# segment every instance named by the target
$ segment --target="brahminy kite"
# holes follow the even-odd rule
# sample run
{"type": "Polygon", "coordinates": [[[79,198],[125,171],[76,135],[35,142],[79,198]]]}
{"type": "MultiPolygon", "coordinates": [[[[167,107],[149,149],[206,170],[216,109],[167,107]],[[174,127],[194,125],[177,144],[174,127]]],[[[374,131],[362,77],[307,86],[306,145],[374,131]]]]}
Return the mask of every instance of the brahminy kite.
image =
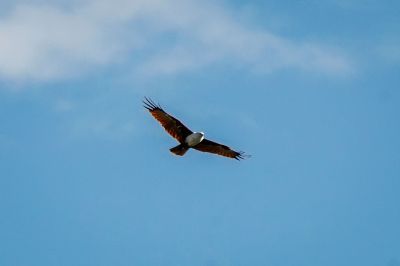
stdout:
{"type": "Polygon", "coordinates": [[[193,132],[177,119],[165,112],[160,105],[155,104],[151,99],[145,97],[144,106],[150,113],[163,127],[171,136],[177,140],[180,144],[170,149],[171,152],[177,155],[182,156],[191,148],[195,149],[199,151],[212,153],[223,156],[239,160],[249,156],[244,154],[244,152],[238,152],[231,149],[227,146],[214,142],[204,138],[204,132],[193,132]]]}

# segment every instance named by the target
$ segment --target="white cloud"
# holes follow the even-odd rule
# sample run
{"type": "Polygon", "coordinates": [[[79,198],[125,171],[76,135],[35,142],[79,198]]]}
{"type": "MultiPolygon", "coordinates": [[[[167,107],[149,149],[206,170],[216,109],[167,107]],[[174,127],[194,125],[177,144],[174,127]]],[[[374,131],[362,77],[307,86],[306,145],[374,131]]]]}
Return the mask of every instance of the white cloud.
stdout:
{"type": "Polygon", "coordinates": [[[348,59],[340,53],[318,44],[310,43],[298,43],[261,29],[256,29],[252,26],[237,22],[234,14],[223,6],[204,1],[193,1],[173,0],[169,1],[153,0],[89,0],[78,4],[74,2],[68,8],[41,4],[31,5],[17,4],[13,10],[0,19],[0,76],[7,79],[16,80],[32,79],[37,80],[51,80],[86,73],[98,67],[120,64],[126,64],[142,74],[151,75],[165,74],[169,75],[191,70],[218,62],[225,62],[258,71],[270,71],[283,68],[290,68],[334,74],[343,74],[351,71],[351,65],[348,59]],[[134,64],[129,62],[129,58],[137,58],[134,64]]]}
{"type": "Polygon", "coordinates": [[[19,6],[11,16],[2,19],[0,24],[0,72],[2,76],[10,78],[29,78],[41,80],[62,77],[68,74],[75,74],[80,71],[73,71],[77,66],[84,70],[87,66],[100,65],[111,62],[119,45],[117,41],[112,40],[112,34],[107,32],[102,26],[90,18],[86,18],[81,14],[67,12],[51,7],[41,7],[19,6]]]}

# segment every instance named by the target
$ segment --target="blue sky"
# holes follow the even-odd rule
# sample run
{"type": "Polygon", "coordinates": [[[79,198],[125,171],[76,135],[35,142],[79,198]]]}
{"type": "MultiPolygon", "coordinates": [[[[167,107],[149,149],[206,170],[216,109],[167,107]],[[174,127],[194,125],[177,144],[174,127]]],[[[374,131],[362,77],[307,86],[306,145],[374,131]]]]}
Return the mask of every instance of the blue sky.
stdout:
{"type": "Polygon", "coordinates": [[[355,0],[253,1],[169,1],[115,0],[87,1],[8,0],[0,2],[0,265],[257,265],[372,265],[400,266],[400,91],[400,37],[400,4],[396,1],[355,0]],[[151,97],[193,130],[205,132],[206,137],[253,155],[251,159],[239,162],[221,157],[190,151],[180,159],[167,150],[177,144],[142,107],[141,101],[145,95],[151,97]]]}

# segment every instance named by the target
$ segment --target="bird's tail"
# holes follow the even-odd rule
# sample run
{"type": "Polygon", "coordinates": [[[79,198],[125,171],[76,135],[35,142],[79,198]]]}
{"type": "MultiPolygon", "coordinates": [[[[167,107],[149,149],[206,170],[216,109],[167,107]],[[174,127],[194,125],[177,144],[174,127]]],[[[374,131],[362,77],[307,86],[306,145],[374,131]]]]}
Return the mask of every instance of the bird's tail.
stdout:
{"type": "Polygon", "coordinates": [[[187,145],[179,144],[179,145],[170,149],[171,152],[177,155],[182,156],[186,153],[189,148],[187,145]]]}

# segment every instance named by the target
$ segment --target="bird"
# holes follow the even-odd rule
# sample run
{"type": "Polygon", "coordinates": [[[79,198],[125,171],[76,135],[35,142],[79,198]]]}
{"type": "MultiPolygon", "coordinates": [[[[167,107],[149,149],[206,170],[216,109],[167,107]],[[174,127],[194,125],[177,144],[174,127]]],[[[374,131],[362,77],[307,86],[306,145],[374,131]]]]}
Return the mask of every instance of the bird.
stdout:
{"type": "Polygon", "coordinates": [[[172,153],[179,156],[183,156],[189,149],[194,149],[202,152],[206,152],[215,154],[238,160],[244,159],[250,157],[249,155],[241,151],[235,151],[228,147],[205,138],[204,132],[193,132],[177,119],[166,112],[163,109],[160,105],[155,103],[150,98],[144,97],[143,103],[143,107],[147,109],[150,113],[172,137],[176,139],[179,143],[178,145],[170,149],[172,153]]]}

